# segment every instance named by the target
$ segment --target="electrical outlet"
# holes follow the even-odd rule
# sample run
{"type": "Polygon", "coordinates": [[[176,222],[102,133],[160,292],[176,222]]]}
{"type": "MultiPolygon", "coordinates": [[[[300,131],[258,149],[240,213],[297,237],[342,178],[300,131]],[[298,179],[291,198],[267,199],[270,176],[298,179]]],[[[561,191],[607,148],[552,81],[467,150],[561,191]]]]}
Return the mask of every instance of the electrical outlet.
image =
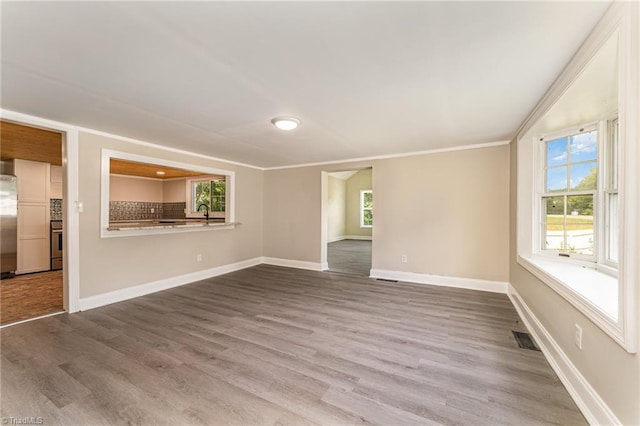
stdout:
{"type": "Polygon", "coordinates": [[[577,347],[581,350],[582,350],[582,329],[579,325],[575,324],[575,343],[577,347]]]}
{"type": "Polygon", "coordinates": [[[407,263],[408,259],[407,260],[407,255],[404,255],[404,253],[401,257],[401,262],[403,263],[407,263]]]}
{"type": "Polygon", "coordinates": [[[196,259],[197,262],[201,262],[203,258],[202,255],[203,254],[197,254],[196,259]]]}

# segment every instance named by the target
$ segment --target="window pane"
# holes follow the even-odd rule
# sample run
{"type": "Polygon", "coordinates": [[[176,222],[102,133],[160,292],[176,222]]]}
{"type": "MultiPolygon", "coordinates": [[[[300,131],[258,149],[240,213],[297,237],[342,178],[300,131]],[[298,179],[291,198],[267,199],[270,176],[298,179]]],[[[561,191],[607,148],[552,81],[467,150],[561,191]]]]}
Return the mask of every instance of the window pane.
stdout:
{"type": "Polygon", "coordinates": [[[570,170],[571,190],[597,190],[597,162],[590,162],[571,166],[570,165],[570,170]]]}
{"type": "Polygon", "coordinates": [[[209,209],[210,205],[210,186],[209,182],[197,182],[193,184],[193,204],[192,208],[195,213],[200,205],[205,204],[209,209]]]}
{"type": "Polygon", "coordinates": [[[211,196],[211,212],[225,212],[225,202],[226,184],[226,180],[215,180],[211,182],[212,193],[211,196]]]}
{"type": "Polygon", "coordinates": [[[577,218],[586,216],[589,217],[589,220],[593,221],[593,195],[577,195],[573,196],[567,196],[567,215],[572,217],[577,220],[577,218]]]}
{"type": "Polygon", "coordinates": [[[558,139],[547,142],[546,146],[547,154],[547,166],[561,165],[567,163],[568,156],[567,151],[568,146],[567,141],[567,137],[558,139]]]}
{"type": "Polygon", "coordinates": [[[224,212],[225,210],[225,197],[223,196],[213,196],[212,199],[212,204],[211,211],[216,212],[224,212]]]}
{"type": "Polygon", "coordinates": [[[213,194],[211,195],[218,196],[224,196],[226,191],[226,181],[224,180],[215,180],[217,181],[212,181],[213,189],[213,194]]]}
{"type": "Polygon", "coordinates": [[[608,259],[614,262],[618,262],[619,260],[618,244],[619,238],[618,209],[618,194],[609,194],[608,213],[609,229],[608,242],[609,248],[608,259]]]}
{"type": "Polygon", "coordinates": [[[559,191],[563,191],[567,189],[567,167],[556,167],[554,168],[547,169],[546,178],[546,191],[549,192],[559,191]]]}
{"type": "Polygon", "coordinates": [[[594,130],[589,132],[583,133],[577,135],[571,136],[570,147],[570,154],[572,163],[584,161],[596,160],[597,142],[597,132],[594,130]]]}
{"type": "Polygon", "coordinates": [[[593,219],[589,223],[588,221],[578,222],[567,222],[567,252],[571,253],[593,255],[594,241],[593,219]]]}
{"type": "Polygon", "coordinates": [[[371,208],[373,207],[372,204],[373,203],[372,198],[372,192],[364,192],[363,195],[363,207],[366,208],[371,208]]]}
{"type": "Polygon", "coordinates": [[[372,210],[364,210],[363,213],[363,224],[368,226],[372,225],[373,217],[373,215],[372,210]]]}
{"type": "Polygon", "coordinates": [[[560,196],[561,197],[543,197],[543,203],[544,239],[542,249],[562,251],[565,247],[564,212],[564,197],[560,196]]]}
{"type": "Polygon", "coordinates": [[[594,239],[593,207],[594,195],[577,195],[567,197],[567,213],[566,222],[567,244],[567,251],[571,253],[588,254],[593,255],[594,239]]]}

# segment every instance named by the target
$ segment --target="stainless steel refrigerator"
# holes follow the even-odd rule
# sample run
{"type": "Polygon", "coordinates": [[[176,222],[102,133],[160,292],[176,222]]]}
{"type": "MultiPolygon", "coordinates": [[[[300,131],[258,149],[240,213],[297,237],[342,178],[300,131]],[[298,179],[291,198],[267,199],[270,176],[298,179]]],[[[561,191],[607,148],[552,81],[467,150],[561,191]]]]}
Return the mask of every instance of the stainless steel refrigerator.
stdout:
{"type": "Polygon", "coordinates": [[[17,261],[17,176],[1,174],[0,177],[0,260],[1,273],[2,277],[13,276],[16,270],[17,261]]]}

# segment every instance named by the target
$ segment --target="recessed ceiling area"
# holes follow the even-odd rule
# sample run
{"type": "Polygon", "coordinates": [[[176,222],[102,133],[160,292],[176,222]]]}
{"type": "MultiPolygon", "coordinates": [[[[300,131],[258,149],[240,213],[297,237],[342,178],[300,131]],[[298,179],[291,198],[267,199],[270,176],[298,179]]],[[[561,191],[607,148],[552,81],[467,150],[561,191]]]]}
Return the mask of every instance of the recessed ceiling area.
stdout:
{"type": "Polygon", "coordinates": [[[199,176],[205,175],[205,173],[158,165],[110,158],[110,174],[142,177],[165,180],[168,179],[172,179],[199,176]]]}
{"type": "Polygon", "coordinates": [[[1,21],[2,108],[250,165],[272,167],[406,153],[509,140],[573,55],[611,3],[598,2],[3,2],[1,21]],[[303,124],[293,132],[280,132],[269,120],[279,116],[296,116],[303,124]]]}

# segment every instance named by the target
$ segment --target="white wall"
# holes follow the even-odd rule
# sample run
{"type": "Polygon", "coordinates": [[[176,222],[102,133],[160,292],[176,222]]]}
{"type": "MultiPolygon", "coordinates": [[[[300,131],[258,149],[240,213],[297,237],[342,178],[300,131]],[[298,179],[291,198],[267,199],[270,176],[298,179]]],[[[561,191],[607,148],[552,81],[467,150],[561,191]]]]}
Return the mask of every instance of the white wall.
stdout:
{"type": "Polygon", "coordinates": [[[345,224],[346,214],[346,180],[328,175],[328,200],[327,209],[328,231],[328,241],[330,242],[342,239],[345,235],[346,228],[345,224]]]}
{"type": "Polygon", "coordinates": [[[153,148],[99,135],[81,132],[79,136],[79,197],[83,202],[85,211],[79,216],[80,234],[80,297],[84,298],[229,264],[262,256],[263,215],[262,210],[263,171],[259,170],[153,148]],[[236,171],[236,220],[241,223],[235,229],[113,238],[100,238],[100,204],[101,152],[103,148],[219,169],[236,171]],[[196,254],[202,254],[202,262],[196,262],[196,254]]]}
{"type": "Polygon", "coordinates": [[[374,199],[374,213],[372,269],[402,271],[504,282],[508,280],[508,232],[509,146],[459,151],[385,160],[375,163],[373,177],[374,199]],[[401,263],[402,254],[407,255],[408,263],[401,263]]]}
{"type": "Polygon", "coordinates": [[[504,145],[496,147],[355,163],[345,163],[326,166],[314,166],[264,171],[264,256],[321,263],[321,172],[371,167],[375,201],[372,268],[378,269],[497,281],[508,281],[508,255],[509,147],[504,145]],[[400,260],[402,253],[408,256],[408,263],[402,264],[400,260]]]}

